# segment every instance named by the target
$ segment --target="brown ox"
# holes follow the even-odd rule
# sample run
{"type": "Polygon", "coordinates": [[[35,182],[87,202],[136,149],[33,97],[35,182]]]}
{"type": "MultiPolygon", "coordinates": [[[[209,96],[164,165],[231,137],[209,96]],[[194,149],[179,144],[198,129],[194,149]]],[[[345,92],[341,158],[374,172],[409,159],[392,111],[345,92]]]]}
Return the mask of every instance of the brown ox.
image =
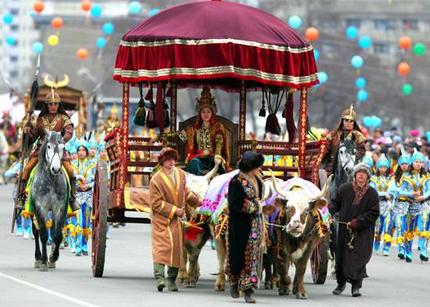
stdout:
{"type": "Polygon", "coordinates": [[[275,240],[277,256],[276,262],[277,268],[280,278],[279,291],[279,295],[289,295],[291,280],[288,274],[290,262],[294,263],[296,268],[293,286],[293,293],[299,299],[305,299],[308,297],[304,287],[304,276],[308,261],[315,247],[327,233],[327,227],[322,222],[322,217],[319,209],[326,205],[326,201],[323,197],[326,192],[326,184],[322,193],[316,186],[309,182],[300,178],[293,178],[288,180],[285,188],[280,190],[275,180],[272,181],[275,189],[279,195],[277,202],[280,205],[281,209],[277,218],[275,230],[275,240]]]}

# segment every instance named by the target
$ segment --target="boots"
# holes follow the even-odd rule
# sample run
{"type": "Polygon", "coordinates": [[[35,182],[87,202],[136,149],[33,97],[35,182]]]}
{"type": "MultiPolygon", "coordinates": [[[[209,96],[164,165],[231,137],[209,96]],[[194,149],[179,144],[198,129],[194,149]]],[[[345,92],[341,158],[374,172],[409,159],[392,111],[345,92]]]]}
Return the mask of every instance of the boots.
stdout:
{"type": "Polygon", "coordinates": [[[27,185],[27,180],[22,179],[20,184],[18,193],[16,205],[17,209],[22,209],[25,207],[25,203],[27,199],[27,195],[25,191],[26,183],[27,185]]]}
{"type": "Polygon", "coordinates": [[[154,273],[154,278],[155,276],[157,290],[160,292],[162,292],[165,286],[165,266],[162,264],[153,263],[154,273]]]}
{"type": "Polygon", "coordinates": [[[338,284],[338,286],[332,291],[333,295],[338,295],[342,294],[342,293],[345,289],[346,285],[345,283],[343,284],[338,284]]]}
{"type": "Polygon", "coordinates": [[[359,297],[361,296],[360,289],[358,286],[354,285],[352,285],[352,287],[351,291],[352,297],[359,297]]]}
{"type": "Polygon", "coordinates": [[[244,292],[244,298],[246,303],[256,303],[256,301],[252,296],[254,292],[252,289],[246,289],[244,292]]]}
{"type": "Polygon", "coordinates": [[[178,291],[178,287],[176,283],[177,276],[179,271],[179,268],[172,267],[168,267],[167,274],[167,284],[168,290],[174,292],[178,291]]]}
{"type": "Polygon", "coordinates": [[[69,205],[73,212],[76,211],[80,209],[80,205],[76,202],[76,178],[70,178],[70,182],[71,188],[69,200],[69,205]]]}
{"type": "Polygon", "coordinates": [[[238,287],[238,278],[234,277],[231,279],[230,286],[230,294],[232,298],[236,299],[240,297],[240,295],[238,287]]]}

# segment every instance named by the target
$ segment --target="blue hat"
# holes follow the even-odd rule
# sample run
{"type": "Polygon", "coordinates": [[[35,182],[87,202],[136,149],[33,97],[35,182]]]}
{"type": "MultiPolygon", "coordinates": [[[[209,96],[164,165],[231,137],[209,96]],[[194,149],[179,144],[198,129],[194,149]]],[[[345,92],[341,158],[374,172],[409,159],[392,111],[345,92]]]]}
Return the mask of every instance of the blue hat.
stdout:
{"type": "Polygon", "coordinates": [[[99,145],[97,141],[95,139],[91,138],[88,142],[88,149],[98,149],[99,145]]]}
{"type": "Polygon", "coordinates": [[[89,149],[88,142],[84,141],[86,140],[80,139],[75,141],[75,148],[77,152],[79,149],[79,147],[83,146],[87,151],[88,153],[89,149]]]}
{"type": "Polygon", "coordinates": [[[416,161],[420,161],[425,162],[426,158],[425,157],[422,153],[418,152],[415,152],[412,157],[411,159],[411,163],[414,163],[416,161]]]}
{"type": "Polygon", "coordinates": [[[71,153],[71,151],[73,147],[70,143],[66,143],[65,148],[64,148],[67,152],[71,153]]]}
{"type": "Polygon", "coordinates": [[[379,169],[383,167],[390,168],[390,163],[388,159],[386,158],[385,154],[382,154],[378,160],[376,164],[377,169],[379,169]]]}
{"type": "Polygon", "coordinates": [[[362,162],[363,163],[364,163],[370,167],[368,168],[373,168],[374,164],[374,163],[373,159],[369,156],[367,156],[367,155],[363,157],[362,162]]]}
{"type": "Polygon", "coordinates": [[[102,143],[98,144],[98,151],[102,151],[106,150],[106,147],[104,142],[100,142],[102,143]]]}
{"type": "Polygon", "coordinates": [[[399,158],[398,162],[398,165],[406,164],[410,165],[411,164],[410,157],[409,155],[403,155],[399,158]]]}

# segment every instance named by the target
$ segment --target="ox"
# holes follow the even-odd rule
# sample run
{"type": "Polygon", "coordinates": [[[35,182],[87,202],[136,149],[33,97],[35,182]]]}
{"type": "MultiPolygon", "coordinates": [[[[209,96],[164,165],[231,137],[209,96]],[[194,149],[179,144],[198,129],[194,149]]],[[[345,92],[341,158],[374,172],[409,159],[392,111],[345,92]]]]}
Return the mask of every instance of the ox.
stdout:
{"type": "Polygon", "coordinates": [[[327,194],[327,183],[324,187],[322,192],[313,184],[300,178],[293,178],[287,181],[285,187],[281,190],[272,175],[274,189],[278,194],[277,204],[281,206],[276,222],[275,232],[276,266],[280,277],[279,286],[279,295],[289,295],[291,280],[288,274],[290,262],[294,263],[296,268],[293,286],[293,293],[299,299],[305,299],[308,297],[304,287],[303,281],[308,261],[316,245],[327,235],[328,229],[326,225],[322,222],[322,217],[320,209],[326,205],[326,201],[323,195],[327,194]]]}

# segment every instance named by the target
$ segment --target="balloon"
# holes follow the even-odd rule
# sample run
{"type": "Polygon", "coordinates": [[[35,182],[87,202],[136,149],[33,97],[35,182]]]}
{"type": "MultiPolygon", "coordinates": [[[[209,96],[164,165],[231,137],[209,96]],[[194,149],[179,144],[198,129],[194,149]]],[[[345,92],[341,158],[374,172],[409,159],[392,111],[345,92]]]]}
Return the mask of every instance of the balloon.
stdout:
{"type": "Polygon", "coordinates": [[[353,26],[349,26],[346,30],[345,33],[347,38],[351,40],[355,40],[358,36],[358,32],[359,32],[358,28],[357,28],[353,26]]]}
{"type": "Polygon", "coordinates": [[[92,3],[88,0],[83,0],[81,4],[81,8],[82,10],[87,12],[91,9],[92,3]]]}
{"type": "Polygon", "coordinates": [[[40,42],[37,42],[33,43],[32,47],[32,51],[36,54],[40,54],[42,53],[44,49],[44,45],[40,42]]]}
{"type": "Polygon", "coordinates": [[[422,56],[425,55],[426,51],[426,46],[422,43],[416,43],[413,48],[413,51],[414,55],[418,56],[422,56]]]}
{"type": "Polygon", "coordinates": [[[148,16],[150,17],[154,16],[160,12],[160,9],[158,8],[154,8],[152,9],[148,12],[148,16]]]}
{"type": "Polygon", "coordinates": [[[358,55],[356,55],[351,58],[351,63],[354,68],[358,69],[362,67],[364,63],[364,61],[362,57],[358,55]]]}
{"type": "Polygon", "coordinates": [[[311,28],[306,29],[305,34],[306,39],[310,42],[314,42],[314,41],[318,40],[319,36],[319,30],[313,27],[309,27],[311,28]]]}
{"type": "Polygon", "coordinates": [[[84,60],[88,58],[89,54],[88,50],[84,48],[79,48],[77,51],[76,55],[79,60],[84,60]]]}
{"type": "Polygon", "coordinates": [[[328,80],[328,74],[325,72],[318,72],[318,78],[320,82],[320,84],[325,84],[328,80]]]}
{"type": "Polygon", "coordinates": [[[51,46],[55,46],[57,45],[59,41],[59,37],[56,35],[51,35],[47,38],[49,39],[47,40],[49,45],[51,46]]]}
{"type": "Polygon", "coordinates": [[[366,79],[362,77],[358,77],[355,82],[356,87],[360,89],[364,89],[365,88],[367,84],[367,80],[366,79]]]}
{"type": "Polygon", "coordinates": [[[35,12],[39,14],[44,10],[45,6],[43,2],[44,1],[37,0],[39,1],[37,1],[33,4],[33,8],[35,12]]]}
{"type": "Polygon", "coordinates": [[[302,20],[299,16],[295,15],[291,16],[290,16],[288,20],[288,24],[291,28],[296,29],[300,28],[301,24],[302,24],[302,20]]]}
{"type": "Polygon", "coordinates": [[[96,46],[101,49],[102,49],[106,46],[107,42],[107,41],[104,37],[100,37],[97,39],[96,46]]]}
{"type": "Polygon", "coordinates": [[[51,22],[51,26],[55,29],[59,29],[63,27],[64,23],[62,18],[60,17],[57,17],[53,18],[51,22]]]}
{"type": "Polygon", "coordinates": [[[109,35],[113,34],[113,33],[115,29],[115,27],[113,23],[107,22],[108,23],[104,23],[102,28],[104,33],[107,35],[109,35]]]}
{"type": "Polygon", "coordinates": [[[357,96],[357,100],[361,102],[364,102],[368,100],[368,92],[366,90],[362,89],[358,91],[357,96]]]}
{"type": "Polygon", "coordinates": [[[412,41],[410,37],[406,36],[401,36],[399,40],[399,45],[400,49],[402,49],[406,50],[410,49],[412,45],[412,41]]]}
{"type": "Polygon", "coordinates": [[[130,14],[138,14],[140,13],[142,9],[142,5],[137,1],[131,1],[128,6],[128,10],[130,14]]]}
{"type": "Polygon", "coordinates": [[[318,61],[320,56],[320,52],[316,49],[314,49],[314,56],[316,61],[318,61]]]}
{"type": "Polygon", "coordinates": [[[13,19],[13,15],[9,14],[5,14],[3,17],[3,20],[4,24],[8,24],[6,25],[12,24],[14,17],[13,19]]]}
{"type": "Polygon", "coordinates": [[[413,86],[411,84],[407,83],[402,86],[402,92],[404,96],[408,96],[412,94],[413,92],[413,86]]]}
{"type": "Polygon", "coordinates": [[[102,14],[102,9],[100,5],[96,4],[94,4],[91,8],[90,12],[90,16],[96,18],[100,17],[102,14]]]}
{"type": "Polygon", "coordinates": [[[359,47],[363,49],[369,49],[372,45],[372,39],[368,36],[361,36],[358,42],[359,47]]]}
{"type": "Polygon", "coordinates": [[[17,39],[16,41],[15,37],[11,36],[7,36],[6,39],[6,41],[7,45],[12,46],[16,45],[17,39]]]}
{"type": "Polygon", "coordinates": [[[367,116],[366,115],[363,119],[363,122],[364,126],[369,127],[371,126],[372,121],[371,117],[367,116]]]}
{"type": "Polygon", "coordinates": [[[397,69],[400,76],[407,76],[410,72],[411,69],[409,64],[406,62],[401,62],[400,64],[399,62],[397,69]]]}

